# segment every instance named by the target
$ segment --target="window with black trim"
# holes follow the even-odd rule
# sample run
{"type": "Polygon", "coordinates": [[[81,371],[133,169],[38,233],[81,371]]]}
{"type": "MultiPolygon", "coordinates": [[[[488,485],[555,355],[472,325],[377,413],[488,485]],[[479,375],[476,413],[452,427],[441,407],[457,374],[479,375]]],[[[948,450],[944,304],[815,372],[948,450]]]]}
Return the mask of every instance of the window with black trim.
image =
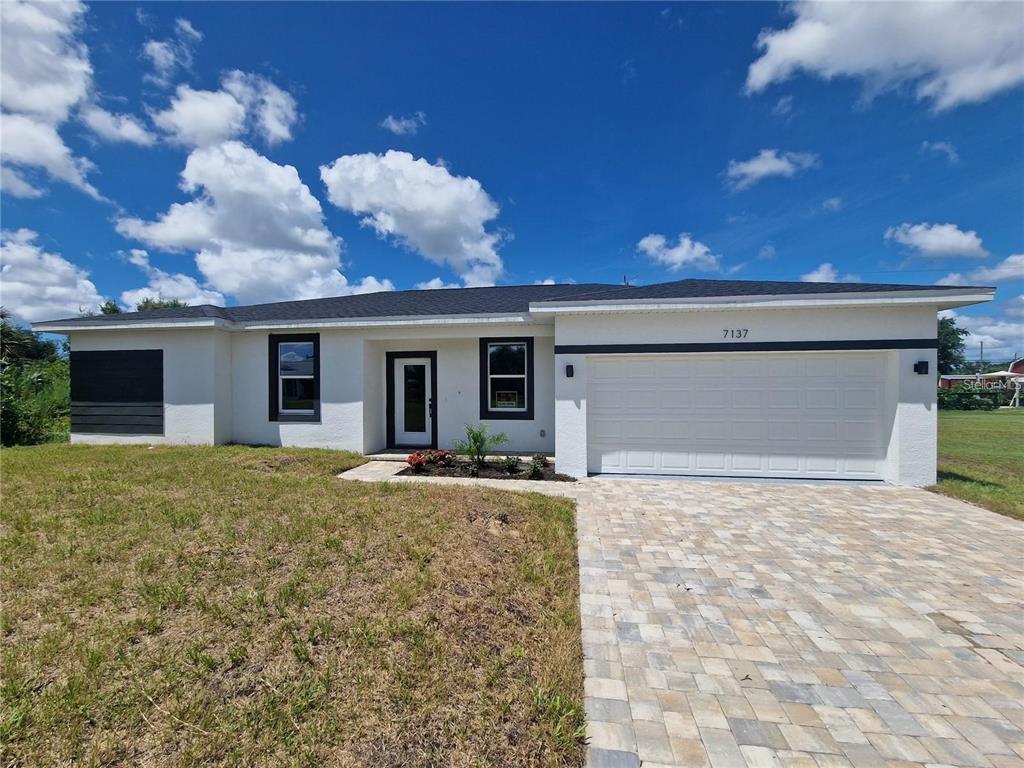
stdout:
{"type": "Polygon", "coordinates": [[[289,334],[285,335],[269,335],[269,391],[270,395],[269,410],[271,421],[318,421],[320,416],[319,357],[319,334],[289,334]]]}
{"type": "Polygon", "coordinates": [[[480,340],[480,419],[533,419],[534,405],[533,337],[518,338],[484,338],[480,340]]]}

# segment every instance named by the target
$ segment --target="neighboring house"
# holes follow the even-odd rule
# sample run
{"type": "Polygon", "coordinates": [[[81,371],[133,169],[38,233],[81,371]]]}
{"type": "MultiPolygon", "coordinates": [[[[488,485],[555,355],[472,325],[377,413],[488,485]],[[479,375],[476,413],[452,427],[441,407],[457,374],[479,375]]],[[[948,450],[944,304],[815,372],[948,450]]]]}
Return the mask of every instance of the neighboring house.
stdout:
{"type": "Polygon", "coordinates": [[[948,374],[939,376],[939,386],[943,388],[953,388],[966,383],[981,389],[1000,389],[1012,386],[1013,379],[1017,377],[1024,377],[1024,358],[1017,358],[1007,366],[1006,371],[999,371],[992,374],[948,374]]]}
{"type": "Polygon", "coordinates": [[[463,434],[464,424],[482,422],[508,434],[510,452],[554,452],[559,470],[570,474],[613,473],[884,480],[909,486],[935,482],[936,440],[935,376],[938,311],[992,300],[992,288],[706,280],[684,280],[646,286],[546,285],[389,292],[229,308],[202,306],[36,323],[34,329],[70,336],[72,380],[72,442],[245,443],[339,448],[371,454],[386,448],[449,446],[463,434]]]}

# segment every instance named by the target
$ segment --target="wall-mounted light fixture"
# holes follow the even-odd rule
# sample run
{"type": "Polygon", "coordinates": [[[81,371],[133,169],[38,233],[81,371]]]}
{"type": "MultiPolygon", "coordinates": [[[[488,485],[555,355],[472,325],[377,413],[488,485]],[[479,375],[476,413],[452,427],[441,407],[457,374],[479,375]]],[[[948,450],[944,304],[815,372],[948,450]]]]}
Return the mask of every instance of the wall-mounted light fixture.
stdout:
{"type": "Polygon", "coordinates": [[[572,378],[574,375],[574,367],[571,363],[565,366],[565,374],[567,378],[572,378]]]}
{"type": "Polygon", "coordinates": [[[924,375],[928,374],[929,370],[929,363],[926,359],[922,361],[918,361],[914,364],[913,369],[915,373],[920,375],[924,375]]]}

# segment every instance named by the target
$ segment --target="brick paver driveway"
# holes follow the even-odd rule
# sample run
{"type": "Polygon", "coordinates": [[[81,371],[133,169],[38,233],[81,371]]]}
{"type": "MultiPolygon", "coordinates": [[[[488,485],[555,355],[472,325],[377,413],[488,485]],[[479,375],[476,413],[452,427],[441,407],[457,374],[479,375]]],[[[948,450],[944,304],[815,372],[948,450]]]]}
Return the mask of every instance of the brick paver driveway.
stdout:
{"type": "Polygon", "coordinates": [[[590,766],[710,765],[731,768],[770,766],[1024,766],[1024,596],[1022,592],[1024,524],[928,492],[884,487],[729,484],[597,479],[577,484],[585,671],[590,766]]]}

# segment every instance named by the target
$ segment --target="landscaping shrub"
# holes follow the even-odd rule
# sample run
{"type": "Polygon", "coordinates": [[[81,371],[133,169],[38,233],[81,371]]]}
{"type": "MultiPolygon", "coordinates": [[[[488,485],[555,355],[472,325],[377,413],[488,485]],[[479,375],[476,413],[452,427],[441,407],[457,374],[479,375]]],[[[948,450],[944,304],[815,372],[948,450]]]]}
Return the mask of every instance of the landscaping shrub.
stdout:
{"type": "Polygon", "coordinates": [[[502,468],[510,475],[515,474],[518,470],[520,461],[518,457],[514,456],[506,456],[501,462],[502,468]]]}
{"type": "Polygon", "coordinates": [[[994,410],[998,404],[998,392],[986,395],[969,386],[959,385],[954,388],[939,388],[937,400],[939,409],[950,410],[994,410]]]}
{"type": "Polygon", "coordinates": [[[428,465],[434,465],[448,467],[454,466],[455,461],[455,457],[452,452],[445,450],[438,450],[426,449],[412,452],[407,459],[407,464],[412,468],[414,472],[421,472],[428,465]]]}
{"type": "Polygon", "coordinates": [[[546,457],[538,454],[533,457],[528,468],[528,478],[534,480],[539,480],[543,478],[543,470],[547,463],[546,457]]]}
{"type": "Polygon", "coordinates": [[[509,441],[505,432],[491,434],[487,425],[483,424],[475,425],[465,424],[466,440],[456,442],[453,447],[456,454],[468,456],[473,463],[478,469],[483,467],[487,455],[495,452],[509,441]]]}

